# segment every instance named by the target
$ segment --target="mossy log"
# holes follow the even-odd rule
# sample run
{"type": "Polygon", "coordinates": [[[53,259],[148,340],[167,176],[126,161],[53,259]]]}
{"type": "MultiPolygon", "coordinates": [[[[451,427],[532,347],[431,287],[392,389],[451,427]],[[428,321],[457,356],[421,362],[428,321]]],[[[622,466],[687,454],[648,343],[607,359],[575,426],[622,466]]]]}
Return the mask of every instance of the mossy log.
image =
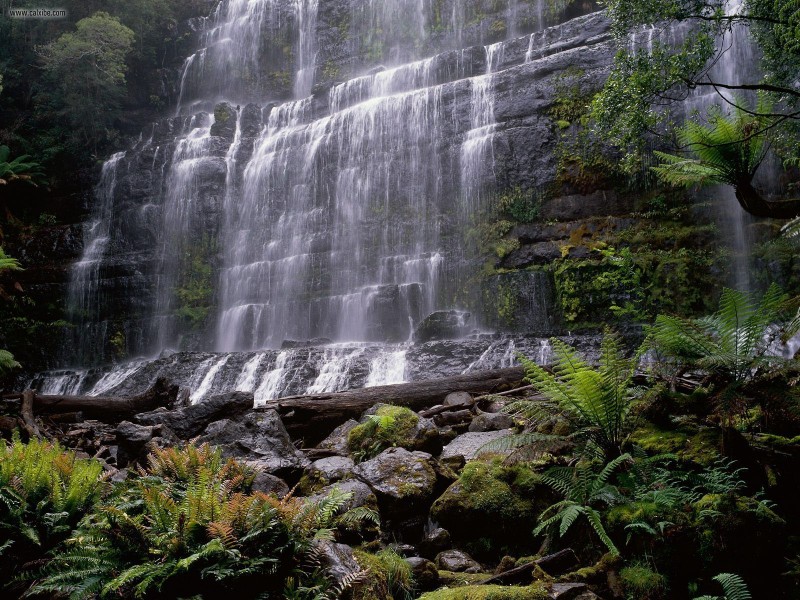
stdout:
{"type": "Polygon", "coordinates": [[[339,425],[351,418],[357,418],[366,410],[377,403],[382,403],[408,407],[413,410],[420,410],[441,403],[449,393],[463,391],[473,394],[484,394],[502,391],[514,386],[518,386],[524,377],[524,369],[519,367],[485,371],[479,371],[445,378],[351,390],[342,392],[288,397],[279,399],[265,408],[277,409],[290,433],[308,440],[321,439],[339,425]]]}

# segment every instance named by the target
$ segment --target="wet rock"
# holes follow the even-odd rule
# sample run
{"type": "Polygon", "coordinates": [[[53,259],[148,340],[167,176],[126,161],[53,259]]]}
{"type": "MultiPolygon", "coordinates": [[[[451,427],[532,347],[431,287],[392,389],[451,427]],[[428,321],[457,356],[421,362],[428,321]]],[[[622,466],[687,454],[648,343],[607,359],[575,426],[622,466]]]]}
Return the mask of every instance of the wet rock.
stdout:
{"type": "Polygon", "coordinates": [[[363,507],[367,507],[377,510],[378,507],[377,498],[368,485],[358,480],[353,479],[332,484],[323,488],[313,495],[308,497],[311,502],[317,502],[326,497],[335,489],[345,493],[352,494],[351,498],[346,502],[342,508],[342,512],[346,512],[354,508],[363,507]]]}
{"type": "Polygon", "coordinates": [[[252,409],[254,401],[252,393],[235,392],[231,393],[213,396],[193,405],[171,411],[155,411],[137,414],[133,420],[140,425],[155,425],[162,424],[167,426],[181,439],[187,440],[200,434],[211,423],[219,419],[230,419],[243,414],[252,409]]]}
{"type": "Polygon", "coordinates": [[[290,482],[297,480],[309,463],[305,456],[295,448],[277,412],[270,411],[252,411],[236,418],[224,419],[211,423],[206,429],[204,434],[198,439],[198,443],[207,443],[221,448],[223,455],[257,462],[260,469],[286,479],[290,482]]]}
{"type": "Polygon", "coordinates": [[[348,452],[348,438],[349,434],[359,423],[355,420],[351,419],[338,427],[324,440],[317,445],[317,448],[325,449],[345,456],[348,452]]]}
{"type": "Polygon", "coordinates": [[[553,261],[562,257],[561,250],[561,245],[555,242],[546,241],[548,242],[538,242],[533,244],[525,245],[511,252],[498,263],[500,267],[508,269],[518,269],[533,265],[545,265],[549,264],[553,261]]]}
{"type": "Polygon", "coordinates": [[[447,550],[438,554],[435,559],[436,566],[442,570],[454,572],[461,572],[476,573],[481,571],[481,565],[466,553],[459,550],[447,550]]]}
{"type": "Polygon", "coordinates": [[[252,484],[252,491],[257,492],[274,495],[279,498],[284,498],[290,491],[288,484],[278,477],[273,475],[266,471],[260,463],[256,461],[245,461],[246,465],[256,470],[256,474],[252,484]]]}
{"type": "MultiPolygon", "coordinates": [[[[451,458],[457,456],[461,456],[467,461],[472,460],[481,453],[481,448],[490,442],[515,433],[510,429],[505,430],[482,432],[468,432],[457,437],[451,442],[443,448],[441,455],[442,460],[451,458]]],[[[499,452],[496,450],[492,450],[493,455],[499,452]]]]}
{"type": "Polygon", "coordinates": [[[353,460],[346,457],[334,456],[332,457],[324,458],[313,462],[309,468],[309,472],[316,474],[319,478],[331,483],[347,478],[351,476],[355,467],[353,460]]]}
{"type": "Polygon", "coordinates": [[[470,314],[462,311],[451,310],[449,311],[438,311],[433,313],[427,317],[419,324],[414,332],[413,337],[415,343],[424,343],[432,341],[456,339],[463,337],[469,333],[471,328],[469,324],[469,320],[470,314]]]}
{"type": "Polygon", "coordinates": [[[406,558],[406,561],[411,568],[413,578],[416,585],[420,591],[430,591],[437,588],[440,580],[438,571],[435,564],[431,561],[418,556],[406,558]]]}
{"type": "Polygon", "coordinates": [[[452,392],[446,396],[443,402],[444,406],[460,407],[465,408],[471,408],[475,403],[471,395],[467,392],[460,391],[462,392],[452,392]]]}
{"type": "Polygon", "coordinates": [[[593,217],[618,215],[629,211],[631,207],[612,190],[599,190],[588,194],[579,194],[569,195],[553,198],[543,203],[540,214],[540,218],[545,221],[550,219],[571,220],[593,217]]]}
{"type": "Polygon", "coordinates": [[[507,430],[513,427],[513,420],[511,416],[506,413],[482,413],[475,417],[469,427],[469,432],[485,432],[507,430]]]}
{"type": "Polygon", "coordinates": [[[133,462],[142,462],[153,449],[175,445],[179,440],[169,428],[162,424],[150,426],[138,425],[128,421],[124,421],[118,424],[116,431],[117,449],[116,465],[124,467],[133,462]]]}
{"type": "Polygon", "coordinates": [[[436,472],[431,464],[432,458],[430,454],[417,451],[410,452],[402,448],[389,448],[375,458],[357,465],[354,471],[357,477],[366,483],[376,494],[380,503],[398,511],[407,514],[423,506],[432,499],[437,481],[436,472]]]}
{"type": "Polygon", "coordinates": [[[235,135],[237,120],[237,112],[230,104],[224,102],[216,105],[214,112],[214,122],[210,131],[211,136],[221,137],[227,140],[232,141],[235,135]]]}
{"type": "Polygon", "coordinates": [[[438,427],[431,420],[424,418],[407,408],[383,404],[377,404],[365,412],[358,426],[352,429],[348,435],[348,447],[349,451],[362,457],[370,457],[387,447],[391,446],[437,454],[441,451],[442,443],[438,427]]]}
{"type": "Polygon", "coordinates": [[[359,572],[361,568],[355,558],[352,550],[349,546],[328,541],[318,541],[315,545],[323,567],[325,571],[336,583],[340,583],[347,578],[352,575],[359,572]]]}
{"type": "Polygon", "coordinates": [[[442,528],[435,528],[426,535],[419,545],[420,554],[427,558],[433,558],[444,551],[452,548],[451,536],[447,530],[442,528]]]}

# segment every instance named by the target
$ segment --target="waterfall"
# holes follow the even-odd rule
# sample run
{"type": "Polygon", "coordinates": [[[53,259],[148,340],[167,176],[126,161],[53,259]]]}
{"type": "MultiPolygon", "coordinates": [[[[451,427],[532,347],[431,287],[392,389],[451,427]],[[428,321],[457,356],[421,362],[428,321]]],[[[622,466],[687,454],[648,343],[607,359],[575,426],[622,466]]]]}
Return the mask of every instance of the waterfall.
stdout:
{"type": "MultiPolygon", "coordinates": [[[[474,268],[463,249],[472,217],[488,203],[495,185],[495,146],[504,125],[498,114],[498,98],[504,93],[507,112],[510,80],[536,81],[551,56],[604,40],[606,25],[598,14],[545,29],[543,4],[509,0],[484,10],[455,0],[353,0],[342,6],[313,0],[222,0],[200,24],[196,50],[184,61],[177,104],[130,148],[106,161],[96,193],[96,210],[87,228],[85,256],[74,266],[71,305],[81,319],[79,345],[92,351],[76,360],[80,367],[109,361],[109,351],[152,358],[101,371],[86,370],[42,376],[43,384],[85,392],[129,392],[158,376],[170,376],[190,390],[192,402],[229,389],[253,392],[261,405],[282,395],[402,382],[420,376],[408,342],[420,321],[435,310],[458,309],[464,283],[474,268]]],[[[479,364],[503,366],[512,362],[514,345],[504,341],[479,364]]],[[[446,373],[460,372],[487,350],[483,339],[465,363],[447,363],[446,373]]]]}

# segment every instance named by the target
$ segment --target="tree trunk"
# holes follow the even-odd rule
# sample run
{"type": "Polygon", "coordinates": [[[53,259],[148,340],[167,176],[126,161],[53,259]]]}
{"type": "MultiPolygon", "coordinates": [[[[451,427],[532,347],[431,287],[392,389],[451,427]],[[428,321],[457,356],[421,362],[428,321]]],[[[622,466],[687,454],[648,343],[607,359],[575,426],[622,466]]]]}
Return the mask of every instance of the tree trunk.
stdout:
{"type": "Polygon", "coordinates": [[[525,376],[522,366],[488,371],[482,371],[439,379],[359,389],[335,393],[288,397],[268,404],[266,408],[276,408],[290,433],[307,438],[306,442],[321,439],[339,425],[351,418],[357,418],[367,409],[379,402],[407,407],[413,410],[419,410],[441,403],[450,392],[464,391],[475,394],[485,394],[503,390],[519,383],[525,376]]]}
{"type": "Polygon", "coordinates": [[[757,217],[766,218],[788,219],[800,215],[800,199],[795,199],[777,202],[767,201],[753,186],[751,182],[747,181],[741,181],[735,187],[736,197],[742,208],[750,214],[757,217]]]}

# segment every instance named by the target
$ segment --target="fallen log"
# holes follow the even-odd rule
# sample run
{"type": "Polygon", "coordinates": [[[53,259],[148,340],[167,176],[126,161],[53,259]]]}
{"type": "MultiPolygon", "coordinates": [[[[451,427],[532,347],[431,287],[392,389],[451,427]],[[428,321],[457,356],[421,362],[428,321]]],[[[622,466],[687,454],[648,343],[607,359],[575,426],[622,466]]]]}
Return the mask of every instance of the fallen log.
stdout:
{"type": "Polygon", "coordinates": [[[158,379],[148,391],[137,396],[125,397],[90,396],[44,395],[35,394],[33,398],[33,409],[38,414],[83,413],[83,418],[97,420],[108,423],[114,423],[130,418],[136,414],[153,410],[159,407],[172,407],[178,395],[178,386],[169,384],[165,379],[158,379]]]}
{"type": "Polygon", "coordinates": [[[277,410],[290,433],[295,437],[303,437],[307,443],[321,440],[336,427],[351,418],[357,418],[367,409],[379,402],[407,407],[413,410],[419,410],[441,403],[449,393],[461,391],[477,394],[484,394],[503,390],[520,382],[524,376],[524,369],[519,367],[486,371],[480,371],[444,378],[368,388],[349,390],[344,392],[285,397],[268,404],[265,408],[277,410]]]}

